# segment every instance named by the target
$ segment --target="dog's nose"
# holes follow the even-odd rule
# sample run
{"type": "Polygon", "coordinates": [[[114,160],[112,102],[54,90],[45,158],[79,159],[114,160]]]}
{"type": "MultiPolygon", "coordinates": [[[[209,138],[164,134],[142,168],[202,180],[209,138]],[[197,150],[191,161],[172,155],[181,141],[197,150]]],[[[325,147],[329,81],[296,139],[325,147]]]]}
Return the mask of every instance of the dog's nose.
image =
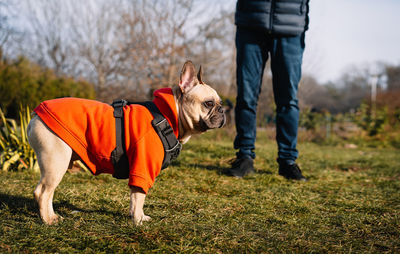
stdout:
{"type": "Polygon", "coordinates": [[[219,113],[224,113],[225,111],[223,107],[221,106],[219,106],[217,110],[219,113]]]}

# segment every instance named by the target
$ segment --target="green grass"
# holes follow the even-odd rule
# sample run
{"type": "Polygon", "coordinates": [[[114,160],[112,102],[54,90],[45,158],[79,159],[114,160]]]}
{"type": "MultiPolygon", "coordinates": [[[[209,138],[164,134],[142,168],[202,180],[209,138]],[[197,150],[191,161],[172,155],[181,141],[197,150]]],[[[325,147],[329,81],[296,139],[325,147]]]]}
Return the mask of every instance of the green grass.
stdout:
{"type": "Polygon", "coordinates": [[[129,203],[129,192],[126,180],[116,180],[108,175],[92,176],[88,173],[66,174],[55,194],[54,201],[55,210],[66,219],[57,226],[46,226],[41,223],[32,193],[39,178],[39,174],[18,172],[0,173],[0,252],[49,253],[69,253],[73,252],[96,253],[172,252],[193,253],[252,253],[269,252],[276,253],[287,252],[350,253],[400,252],[400,151],[395,149],[374,149],[368,148],[346,149],[342,146],[321,146],[311,143],[299,143],[300,157],[298,161],[309,182],[303,183],[286,180],[277,175],[276,152],[275,142],[262,133],[258,136],[256,165],[257,173],[244,179],[236,179],[221,175],[221,171],[229,166],[228,162],[234,155],[231,139],[226,138],[221,130],[194,138],[186,144],[177,162],[161,173],[146,199],[145,212],[154,219],[141,227],[134,227],[128,215],[129,203]]]}

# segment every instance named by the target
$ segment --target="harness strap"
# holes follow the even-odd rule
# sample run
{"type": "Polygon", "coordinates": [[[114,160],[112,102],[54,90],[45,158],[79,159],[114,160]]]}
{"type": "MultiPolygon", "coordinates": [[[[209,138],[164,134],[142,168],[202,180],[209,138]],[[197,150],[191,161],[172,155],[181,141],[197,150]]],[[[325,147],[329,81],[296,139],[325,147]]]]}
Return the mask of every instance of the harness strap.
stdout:
{"type": "Polygon", "coordinates": [[[127,105],[127,101],[123,100],[115,100],[112,104],[114,110],[113,114],[115,119],[116,137],[116,148],[112,151],[111,156],[114,167],[114,172],[113,177],[120,179],[125,179],[129,178],[129,161],[125,149],[124,121],[124,117],[123,106],[127,105]]]}
{"type": "Polygon", "coordinates": [[[159,137],[163,145],[164,151],[164,157],[161,169],[167,168],[171,162],[179,156],[182,146],[180,142],[177,139],[168,121],[161,113],[155,104],[151,101],[143,102],[128,102],[124,100],[115,100],[112,105],[114,108],[114,115],[116,123],[116,147],[111,154],[114,167],[114,178],[123,179],[129,178],[129,162],[126,154],[124,142],[125,133],[124,128],[124,120],[123,107],[126,105],[136,104],[144,106],[148,109],[153,116],[152,125],[159,137]]]}

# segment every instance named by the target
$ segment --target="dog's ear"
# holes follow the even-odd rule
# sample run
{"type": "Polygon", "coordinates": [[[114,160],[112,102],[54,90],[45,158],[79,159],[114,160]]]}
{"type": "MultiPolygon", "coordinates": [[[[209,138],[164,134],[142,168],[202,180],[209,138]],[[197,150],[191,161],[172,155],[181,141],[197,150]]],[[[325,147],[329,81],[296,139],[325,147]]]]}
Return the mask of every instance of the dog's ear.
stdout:
{"type": "Polygon", "coordinates": [[[204,84],[202,80],[202,67],[201,64],[199,70],[197,74],[197,78],[200,84],[204,84]]]}
{"type": "Polygon", "coordinates": [[[199,82],[195,74],[195,68],[192,62],[190,61],[186,61],[184,65],[180,74],[180,79],[179,86],[182,92],[182,93],[186,93],[196,85],[199,83],[199,82]]]}

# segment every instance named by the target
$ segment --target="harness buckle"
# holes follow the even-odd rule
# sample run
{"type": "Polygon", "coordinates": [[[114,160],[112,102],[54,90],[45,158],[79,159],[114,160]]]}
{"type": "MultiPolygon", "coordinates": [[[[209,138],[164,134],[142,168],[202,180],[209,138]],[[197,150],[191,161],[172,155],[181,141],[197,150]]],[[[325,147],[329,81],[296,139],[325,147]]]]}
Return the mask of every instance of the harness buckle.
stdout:
{"type": "Polygon", "coordinates": [[[171,149],[167,152],[170,152],[171,156],[171,161],[176,159],[179,155],[181,151],[182,147],[182,144],[178,141],[176,145],[171,149]]]}
{"type": "Polygon", "coordinates": [[[120,100],[114,100],[112,104],[111,105],[114,109],[114,117],[117,118],[122,118],[123,116],[123,112],[122,108],[126,105],[127,105],[127,101],[122,99],[118,99],[120,100]]]}

